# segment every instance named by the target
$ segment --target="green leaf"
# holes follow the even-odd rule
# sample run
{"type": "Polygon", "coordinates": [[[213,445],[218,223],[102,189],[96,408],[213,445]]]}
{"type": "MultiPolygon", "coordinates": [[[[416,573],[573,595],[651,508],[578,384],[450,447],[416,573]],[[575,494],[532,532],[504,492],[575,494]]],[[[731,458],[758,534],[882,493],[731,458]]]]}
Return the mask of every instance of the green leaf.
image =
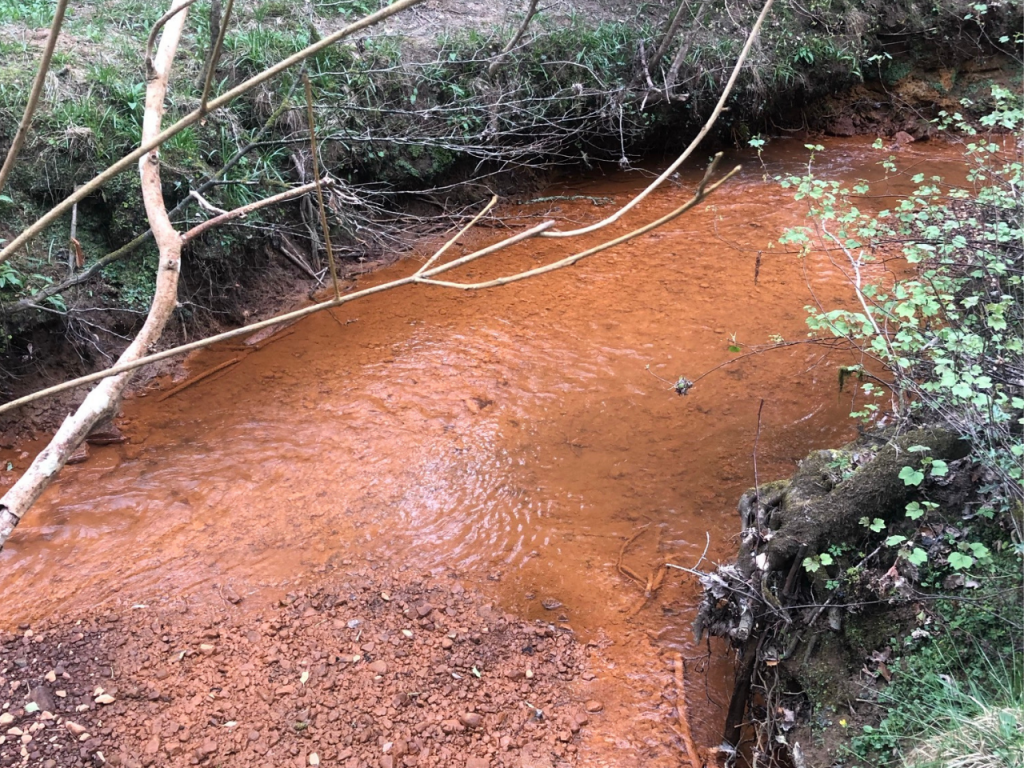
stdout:
{"type": "Polygon", "coordinates": [[[826,566],[835,563],[831,555],[827,553],[823,553],[819,555],[819,561],[821,564],[826,566]]]}
{"type": "Polygon", "coordinates": [[[926,513],[922,507],[918,502],[914,501],[907,504],[906,509],[906,516],[912,520],[916,520],[922,517],[926,513]]]}
{"type": "Polygon", "coordinates": [[[918,547],[915,547],[907,556],[907,560],[912,564],[916,566],[922,565],[927,562],[928,556],[925,550],[918,547]]]}
{"type": "Polygon", "coordinates": [[[898,477],[908,486],[919,486],[924,479],[924,473],[917,470],[910,466],[904,466],[900,471],[898,477]]]}
{"type": "Polygon", "coordinates": [[[890,547],[899,545],[907,541],[907,537],[900,535],[893,535],[888,537],[885,541],[885,545],[890,547]]]}
{"type": "Polygon", "coordinates": [[[935,477],[938,476],[945,476],[948,472],[948,466],[945,461],[936,459],[932,463],[930,471],[931,476],[935,477]]]}
{"type": "Polygon", "coordinates": [[[980,562],[990,558],[990,551],[985,544],[978,542],[973,542],[968,545],[974,555],[980,562]]]}
{"type": "Polygon", "coordinates": [[[737,353],[741,352],[741,347],[734,345],[729,345],[728,347],[728,351],[732,353],[737,353]]]}
{"type": "Polygon", "coordinates": [[[814,573],[818,571],[820,567],[819,560],[815,557],[807,557],[803,560],[802,564],[806,571],[810,573],[814,573]]]}
{"type": "Polygon", "coordinates": [[[967,555],[957,552],[952,552],[947,557],[947,561],[954,570],[962,570],[969,569],[974,563],[974,559],[967,555]]]}

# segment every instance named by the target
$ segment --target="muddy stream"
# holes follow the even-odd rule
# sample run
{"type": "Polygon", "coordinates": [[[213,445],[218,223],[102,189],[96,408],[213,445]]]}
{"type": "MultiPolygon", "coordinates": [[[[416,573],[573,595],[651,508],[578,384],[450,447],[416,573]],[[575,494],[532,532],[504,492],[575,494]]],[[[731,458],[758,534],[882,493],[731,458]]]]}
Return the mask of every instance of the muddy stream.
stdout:
{"type": "MultiPolygon", "coordinates": [[[[221,606],[226,585],[243,597],[246,609],[256,611],[313,573],[370,559],[473,583],[509,612],[568,625],[601,648],[597,687],[607,710],[602,732],[581,744],[581,764],[675,764],[679,751],[669,742],[671,654],[685,655],[690,713],[697,743],[718,744],[731,685],[729,661],[722,648],[694,647],[689,627],[698,594],[691,577],[675,572],[646,608],[629,617],[643,591],[615,569],[621,546],[642,526],[650,525],[625,554],[628,567],[645,576],[666,560],[693,566],[707,547],[709,561],[724,561],[736,550],[736,500],[754,481],[753,449],[762,399],[756,470],[762,481],[786,476],[810,449],[839,445],[852,434],[850,391],[838,393],[836,360],[808,345],[739,360],[712,373],[682,398],[665,381],[696,377],[730,359],[729,342],[764,343],[773,333],[793,340],[805,335],[805,304],[845,300],[842,277],[824,253],[801,260],[774,243],[785,228],[802,223],[807,205],[765,180],[756,156],[742,155],[745,171],[705,205],[656,232],[567,269],[516,285],[470,294],[429,287],[404,287],[305,319],[248,355],[237,346],[203,352],[187,362],[192,375],[238,357],[239,363],[164,400],[158,390],[126,402],[119,423],[129,442],[93,450],[88,463],[68,468],[28,516],[1,555],[5,626],[64,609],[183,601],[221,606]]],[[[476,263],[458,277],[480,279],[521,270],[566,256],[570,242],[539,239],[476,263]]],[[[869,140],[829,141],[817,169],[826,176],[881,178],[869,140]]],[[[589,223],[613,210],[584,198],[500,209],[514,227],[528,214],[589,223]]],[[[635,173],[590,177],[542,193],[627,200],[648,178],[635,173]]],[[[616,235],[671,209],[689,196],[700,172],[693,167],[612,228],[616,235]]],[[[801,141],[777,141],[764,159],[772,173],[799,172],[808,155],[801,141]]],[[[945,163],[943,147],[922,145],[903,149],[900,162],[919,171],[945,163]]],[[[420,262],[410,258],[355,282],[360,288],[406,274],[420,262]]],[[[453,257],[499,238],[503,231],[482,227],[454,249],[453,257]]],[[[607,230],[572,243],[582,248],[612,236],[607,230]]],[[[7,482],[29,459],[15,454],[7,482]]],[[[887,181],[872,194],[894,191],[887,181]]]]}

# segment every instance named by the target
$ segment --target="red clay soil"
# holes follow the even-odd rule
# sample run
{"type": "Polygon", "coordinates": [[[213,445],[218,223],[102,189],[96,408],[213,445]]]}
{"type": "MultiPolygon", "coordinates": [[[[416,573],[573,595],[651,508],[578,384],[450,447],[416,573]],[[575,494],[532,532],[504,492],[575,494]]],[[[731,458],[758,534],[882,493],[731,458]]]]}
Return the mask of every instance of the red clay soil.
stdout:
{"type": "Polygon", "coordinates": [[[464,590],[457,582],[362,570],[329,577],[315,586],[289,595],[264,615],[248,615],[233,593],[225,594],[225,611],[210,622],[197,617],[182,600],[161,609],[140,606],[122,615],[67,617],[0,635],[0,765],[5,766],[334,766],[376,768],[427,766],[547,768],[574,765],[581,729],[600,717],[601,703],[581,700],[586,649],[570,632],[544,623],[528,624],[497,611],[478,594],[464,590]]]}

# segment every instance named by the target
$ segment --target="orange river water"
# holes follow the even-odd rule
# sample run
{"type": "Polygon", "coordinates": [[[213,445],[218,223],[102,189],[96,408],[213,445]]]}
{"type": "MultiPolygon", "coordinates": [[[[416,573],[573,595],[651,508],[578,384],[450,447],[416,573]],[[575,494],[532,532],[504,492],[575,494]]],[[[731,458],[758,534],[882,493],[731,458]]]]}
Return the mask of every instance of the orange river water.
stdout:
{"type": "MultiPolygon", "coordinates": [[[[749,357],[712,372],[682,398],[665,381],[696,377],[733,357],[729,340],[750,344],[805,336],[805,307],[815,299],[832,306],[848,300],[844,276],[823,252],[800,258],[775,242],[786,228],[804,223],[808,205],[769,181],[755,155],[728,157],[745,165],[743,172],[701,207],[657,231],[569,268],[514,285],[474,294],[424,286],[402,287],[305,319],[250,355],[228,347],[196,354],[187,363],[191,375],[238,356],[235,366],[161,401],[157,390],[126,402],[119,423],[129,442],[93,450],[87,463],[67,468],[26,518],[0,556],[4,625],[93,606],[149,604],[178,599],[222,605],[219,590],[228,585],[256,609],[324,568],[369,559],[472,582],[509,611],[570,625],[582,638],[600,645],[597,691],[607,710],[601,730],[582,746],[582,765],[676,765],[679,760],[670,696],[674,653],[684,655],[690,715],[697,743],[718,744],[730,690],[731,662],[723,646],[695,647],[689,628],[698,594],[692,577],[675,570],[647,608],[630,617],[642,591],[615,568],[621,546],[643,525],[651,524],[624,555],[627,566],[644,577],[665,560],[693,566],[707,547],[706,564],[728,560],[737,546],[736,500],[754,481],[754,443],[760,480],[786,477],[811,449],[839,445],[851,436],[851,388],[839,394],[836,366],[848,361],[809,344],[749,357]],[[564,604],[552,612],[540,604],[548,598],[564,604]]],[[[644,223],[687,200],[701,172],[693,166],[612,227],[577,240],[531,240],[450,275],[480,280],[540,265],[644,223]]],[[[826,141],[815,167],[824,177],[882,179],[868,139],[826,141]]],[[[650,175],[620,173],[561,184],[543,194],[605,196],[620,204],[646,184],[650,175]]],[[[586,199],[499,207],[499,219],[532,214],[591,223],[614,209],[586,199]]],[[[955,161],[953,149],[928,143],[902,149],[898,162],[912,172],[942,172],[955,161]]],[[[800,173],[808,158],[802,140],[776,141],[763,159],[771,173],[800,173]]],[[[360,288],[410,273],[423,259],[422,253],[355,281],[360,288]]],[[[865,206],[890,204],[886,196],[910,188],[906,177],[875,184],[865,206]]],[[[465,238],[452,257],[498,239],[505,231],[483,227],[465,238]]],[[[13,454],[8,484],[29,459],[13,454]]]]}

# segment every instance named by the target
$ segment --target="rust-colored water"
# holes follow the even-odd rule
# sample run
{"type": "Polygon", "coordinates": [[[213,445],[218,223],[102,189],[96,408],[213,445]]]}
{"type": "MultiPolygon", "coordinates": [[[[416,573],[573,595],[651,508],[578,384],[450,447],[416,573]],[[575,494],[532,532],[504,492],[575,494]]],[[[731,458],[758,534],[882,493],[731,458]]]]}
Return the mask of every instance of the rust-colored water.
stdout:
{"type": "MultiPolygon", "coordinates": [[[[688,697],[698,743],[717,744],[728,694],[728,660],[720,653],[704,662],[688,631],[697,590],[678,572],[636,618],[626,616],[641,592],[615,570],[620,547],[642,524],[652,524],[626,554],[626,565],[645,576],[665,559],[693,566],[710,540],[709,560],[725,560],[735,550],[735,502],[755,478],[752,457],[760,402],[764,400],[756,465],[761,480],[786,476],[810,449],[839,444],[851,434],[849,393],[839,397],[835,365],[819,348],[801,346],[743,360],[707,376],[684,398],[660,379],[693,378],[730,358],[729,339],[761,344],[774,334],[800,339],[811,291],[824,303],[844,300],[843,281],[824,254],[800,260],[771,246],[785,228],[801,223],[807,207],[762,178],[762,168],[748,155],[744,173],[703,207],[656,232],[558,273],[484,293],[466,294],[428,287],[405,287],[309,318],[227,371],[160,403],[154,395],[127,403],[121,423],[130,443],[94,450],[87,464],[68,468],[25,520],[1,556],[5,624],[44,615],[55,608],[169,600],[220,601],[216,587],[228,583],[257,607],[305,574],[329,563],[371,555],[436,573],[455,573],[489,591],[509,610],[554,621],[563,616],[583,636],[605,646],[597,693],[606,702],[605,732],[584,746],[584,764],[674,765],[680,757],[667,725],[671,717],[669,652],[687,655],[688,697]],[[547,597],[565,604],[552,612],[541,606],[547,597]]],[[[497,255],[460,276],[478,278],[512,272],[563,257],[571,246],[566,240],[539,240],[497,255]]],[[[833,177],[880,176],[867,140],[831,142],[818,170],[833,177]]],[[[698,175],[688,172],[611,230],[619,234],[680,204],[698,175]]],[[[571,184],[550,194],[588,194],[624,200],[643,185],[633,174],[571,184]]],[[[766,160],[772,172],[799,172],[807,153],[797,141],[778,143],[766,160]]],[[[609,212],[586,201],[557,202],[557,218],[589,222],[609,212]]],[[[935,147],[905,149],[902,163],[934,166],[944,155],[935,147]]],[[[196,374],[240,353],[221,348],[189,361],[196,374]]],[[[409,260],[360,281],[363,286],[406,274],[417,264],[409,260]]],[[[466,249],[499,238],[494,230],[481,230],[464,242],[466,249]]],[[[613,234],[607,230],[572,244],[583,248],[613,234]]]]}

